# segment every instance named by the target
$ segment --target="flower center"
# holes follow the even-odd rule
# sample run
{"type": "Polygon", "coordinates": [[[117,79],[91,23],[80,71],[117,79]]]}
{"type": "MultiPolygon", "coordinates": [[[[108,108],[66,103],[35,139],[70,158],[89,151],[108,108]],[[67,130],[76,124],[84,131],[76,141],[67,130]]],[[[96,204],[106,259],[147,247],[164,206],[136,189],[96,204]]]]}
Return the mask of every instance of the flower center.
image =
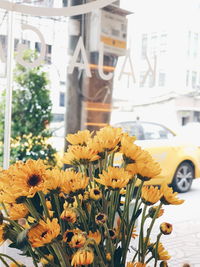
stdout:
{"type": "Polygon", "coordinates": [[[42,180],[40,176],[38,175],[33,174],[33,175],[29,177],[27,184],[30,186],[34,186],[38,185],[41,181],[42,180]]]}
{"type": "Polygon", "coordinates": [[[100,193],[100,191],[96,189],[95,188],[94,193],[95,195],[99,195],[100,193]]]}
{"type": "Polygon", "coordinates": [[[47,233],[49,231],[46,231],[42,233],[41,236],[42,237],[44,237],[47,233]]]}

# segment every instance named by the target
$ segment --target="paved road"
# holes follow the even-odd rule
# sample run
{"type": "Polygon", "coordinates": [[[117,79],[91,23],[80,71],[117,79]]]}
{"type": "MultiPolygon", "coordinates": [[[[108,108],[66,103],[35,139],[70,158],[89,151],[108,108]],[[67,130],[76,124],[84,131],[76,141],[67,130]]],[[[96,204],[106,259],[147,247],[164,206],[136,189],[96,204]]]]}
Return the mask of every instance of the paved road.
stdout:
{"type": "Polygon", "coordinates": [[[173,224],[173,233],[168,236],[164,236],[162,240],[164,245],[169,252],[172,258],[169,262],[169,267],[182,267],[184,263],[188,263],[192,267],[200,267],[200,179],[196,179],[193,184],[190,192],[182,194],[179,194],[179,198],[186,200],[182,205],[176,206],[165,206],[165,214],[160,218],[160,222],[166,221],[173,224]]]}

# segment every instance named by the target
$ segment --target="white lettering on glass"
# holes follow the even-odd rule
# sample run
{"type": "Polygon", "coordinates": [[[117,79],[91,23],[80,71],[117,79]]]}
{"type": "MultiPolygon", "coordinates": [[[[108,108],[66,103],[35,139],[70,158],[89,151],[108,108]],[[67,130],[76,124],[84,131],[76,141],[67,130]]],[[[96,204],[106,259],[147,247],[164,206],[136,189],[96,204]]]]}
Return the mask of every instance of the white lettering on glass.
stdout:
{"type": "Polygon", "coordinates": [[[43,36],[40,31],[36,28],[30,25],[24,24],[22,24],[22,30],[31,30],[37,34],[39,38],[41,45],[41,47],[40,56],[33,62],[26,61],[23,57],[24,57],[24,53],[28,48],[28,46],[24,44],[19,44],[17,52],[18,52],[16,56],[16,60],[17,62],[25,67],[32,68],[39,66],[44,61],[46,49],[45,41],[43,36]]]}
{"type": "Polygon", "coordinates": [[[136,83],[136,81],[134,71],[132,60],[130,54],[130,49],[128,49],[126,53],[126,54],[122,67],[119,77],[119,81],[122,77],[122,75],[131,75],[132,79],[133,77],[133,82],[136,83]],[[125,68],[129,59],[130,68],[130,72],[126,72],[125,69],[125,68]]]}
{"type": "Polygon", "coordinates": [[[75,67],[77,67],[81,69],[85,69],[87,77],[92,77],[90,68],[89,67],[89,63],[87,57],[86,51],[84,46],[83,39],[84,38],[80,37],[76,47],[70,63],[68,69],[68,73],[71,74],[73,73],[75,67]],[[81,52],[83,63],[77,61],[79,56],[79,52],[80,54],[81,52]]]}
{"type": "Polygon", "coordinates": [[[103,71],[104,61],[103,63],[104,55],[104,43],[102,42],[100,42],[99,52],[99,56],[98,69],[99,75],[101,78],[102,79],[107,81],[113,78],[113,73],[111,73],[105,74],[103,71]]]}

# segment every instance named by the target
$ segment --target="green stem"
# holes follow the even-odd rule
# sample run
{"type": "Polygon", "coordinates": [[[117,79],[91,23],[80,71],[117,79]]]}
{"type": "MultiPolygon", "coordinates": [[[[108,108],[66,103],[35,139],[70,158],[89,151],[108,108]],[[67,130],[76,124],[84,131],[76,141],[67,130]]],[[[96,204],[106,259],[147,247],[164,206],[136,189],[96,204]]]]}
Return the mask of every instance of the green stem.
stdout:
{"type": "Polygon", "coordinates": [[[9,216],[9,214],[4,203],[2,201],[1,204],[6,215],[7,216],[9,216]]]}
{"type": "MultiPolygon", "coordinates": [[[[19,267],[21,267],[20,263],[19,265],[17,261],[10,256],[6,254],[0,253],[0,258],[2,261],[2,257],[6,257],[7,258],[13,262],[19,267]]],[[[5,263],[5,262],[4,261],[4,263],[5,263]]],[[[9,266],[9,265],[8,264],[8,266],[9,266]]]]}
{"type": "MultiPolygon", "coordinates": [[[[6,267],[10,267],[9,266],[5,260],[4,261],[3,257],[0,256],[0,260],[3,262],[6,267]]],[[[18,266],[19,266],[19,265],[18,264],[18,266]]]]}
{"type": "Polygon", "coordinates": [[[140,262],[140,258],[141,256],[143,260],[145,258],[144,251],[144,230],[145,216],[147,208],[147,207],[146,203],[144,206],[141,222],[140,232],[139,239],[139,248],[138,248],[141,253],[138,254],[139,260],[140,262]]]}
{"type": "Polygon", "coordinates": [[[114,267],[114,250],[113,245],[109,232],[109,230],[106,223],[105,222],[104,227],[107,233],[108,238],[108,242],[110,249],[111,255],[112,255],[111,259],[111,263],[112,267],[114,267]]]}
{"type": "Polygon", "coordinates": [[[155,254],[155,260],[154,267],[158,266],[157,265],[158,257],[158,247],[160,239],[162,235],[162,233],[161,233],[159,234],[158,234],[156,243],[155,254]]]}
{"type": "Polygon", "coordinates": [[[81,204],[80,200],[77,195],[76,200],[77,198],[78,208],[77,209],[80,215],[82,223],[83,223],[84,227],[86,232],[89,233],[89,229],[86,221],[85,216],[83,213],[83,211],[81,205],[81,204]]]}
{"type": "Polygon", "coordinates": [[[16,229],[16,230],[22,232],[20,231],[24,230],[24,228],[16,222],[15,221],[8,218],[4,217],[4,220],[8,222],[13,225],[16,229]]]}
{"type": "Polygon", "coordinates": [[[134,208],[132,216],[130,222],[128,226],[130,227],[128,227],[127,238],[125,244],[125,246],[123,250],[122,261],[122,265],[125,265],[126,259],[126,257],[127,253],[131,238],[134,226],[135,226],[135,220],[136,222],[135,216],[137,212],[139,209],[140,205],[138,205],[138,203],[140,199],[140,195],[142,187],[144,183],[144,181],[142,181],[138,188],[136,196],[136,199],[134,208]]]}
{"type": "Polygon", "coordinates": [[[57,211],[59,223],[61,227],[61,233],[63,236],[64,230],[64,226],[63,222],[61,218],[61,212],[59,199],[57,193],[54,193],[53,196],[53,198],[55,202],[55,204],[57,211]]]}
{"type": "MultiPolygon", "coordinates": [[[[150,235],[151,232],[155,221],[160,210],[162,206],[162,205],[161,201],[155,213],[153,218],[152,219],[150,226],[147,231],[147,235],[145,240],[144,249],[144,256],[147,250],[148,243],[150,235]]],[[[142,260],[144,260],[143,258],[142,260]]]]}
{"type": "Polygon", "coordinates": [[[32,203],[30,199],[26,198],[26,201],[24,202],[32,216],[36,219],[37,223],[40,219],[40,217],[37,211],[32,203]]]}
{"type": "Polygon", "coordinates": [[[43,207],[44,213],[46,217],[46,218],[50,218],[49,211],[46,204],[46,200],[43,192],[42,191],[38,192],[38,194],[39,196],[43,207]]]}
{"type": "Polygon", "coordinates": [[[51,245],[55,252],[58,258],[59,262],[61,265],[61,267],[71,267],[69,260],[67,256],[63,250],[63,249],[60,245],[59,243],[55,242],[56,243],[52,243],[51,245]]]}
{"type": "Polygon", "coordinates": [[[38,267],[37,260],[36,262],[35,256],[33,252],[31,247],[29,247],[28,250],[32,258],[34,266],[37,267],[38,267]]]}
{"type": "Polygon", "coordinates": [[[145,263],[147,264],[148,263],[155,257],[151,256],[145,263]]]}
{"type": "Polygon", "coordinates": [[[106,264],[105,266],[104,261],[98,246],[95,241],[93,243],[98,256],[99,256],[101,265],[102,267],[106,267],[106,264]]]}

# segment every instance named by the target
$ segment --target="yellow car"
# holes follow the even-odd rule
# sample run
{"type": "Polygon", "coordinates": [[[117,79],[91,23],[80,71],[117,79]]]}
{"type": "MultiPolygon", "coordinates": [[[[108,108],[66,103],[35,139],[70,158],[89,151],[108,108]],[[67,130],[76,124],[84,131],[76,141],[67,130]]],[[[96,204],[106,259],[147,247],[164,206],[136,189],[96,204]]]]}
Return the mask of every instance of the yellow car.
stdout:
{"type": "Polygon", "coordinates": [[[200,177],[200,147],[194,144],[187,139],[177,135],[166,127],[160,124],[140,121],[128,121],[116,124],[115,123],[115,127],[120,127],[131,135],[137,137],[136,144],[140,146],[144,149],[150,152],[150,153],[155,160],[160,163],[162,171],[160,175],[156,178],[146,183],[152,185],[160,185],[164,180],[173,187],[175,191],[180,192],[186,192],[190,190],[192,183],[194,178],[200,177]]]}

